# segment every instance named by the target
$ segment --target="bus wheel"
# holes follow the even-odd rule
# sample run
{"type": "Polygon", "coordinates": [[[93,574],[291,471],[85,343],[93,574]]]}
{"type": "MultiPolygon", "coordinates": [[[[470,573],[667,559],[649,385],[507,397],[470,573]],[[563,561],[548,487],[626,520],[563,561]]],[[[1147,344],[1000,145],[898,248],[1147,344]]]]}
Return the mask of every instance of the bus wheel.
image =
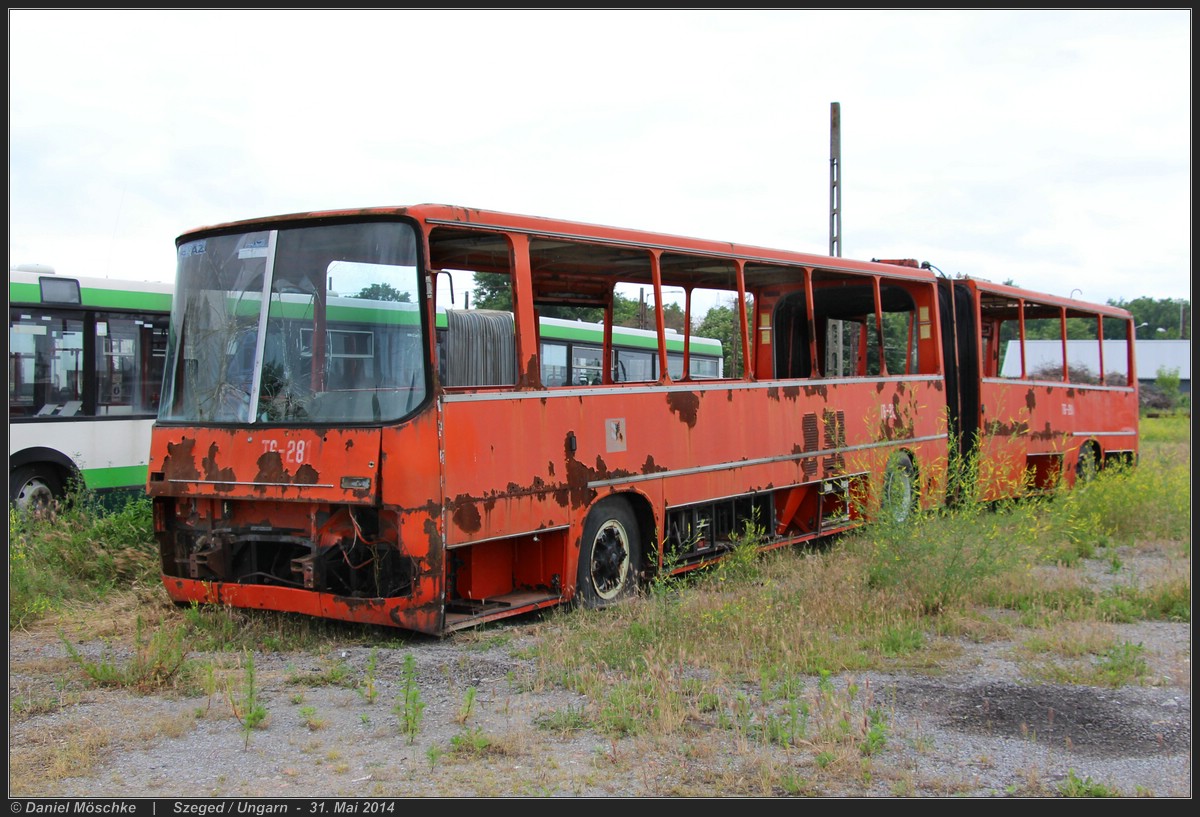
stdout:
{"type": "Polygon", "coordinates": [[[636,519],[627,504],[618,498],[600,503],[590,511],[585,525],[579,560],[577,588],[582,606],[589,608],[602,608],[631,595],[636,587],[636,568],[640,555],[639,535],[636,519]]]}
{"type": "Polygon", "coordinates": [[[1075,469],[1076,483],[1086,483],[1092,481],[1097,475],[1099,469],[1097,452],[1094,443],[1088,442],[1081,447],[1075,469]]]}
{"type": "Polygon", "coordinates": [[[62,495],[62,481],[52,468],[37,464],[31,464],[18,467],[12,472],[10,486],[10,503],[22,511],[37,511],[45,508],[62,495]]]}
{"type": "Polygon", "coordinates": [[[897,524],[903,524],[908,520],[915,506],[914,475],[915,471],[911,458],[905,453],[894,455],[889,462],[883,478],[880,511],[883,520],[897,524]]]}

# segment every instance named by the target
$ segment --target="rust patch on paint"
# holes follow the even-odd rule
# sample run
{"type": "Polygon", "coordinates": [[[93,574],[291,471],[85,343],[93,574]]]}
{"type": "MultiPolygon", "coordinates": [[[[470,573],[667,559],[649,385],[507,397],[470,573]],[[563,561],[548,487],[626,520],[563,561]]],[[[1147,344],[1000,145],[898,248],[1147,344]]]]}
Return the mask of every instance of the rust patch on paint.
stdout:
{"type": "Polygon", "coordinates": [[[453,500],[452,520],[459,529],[467,533],[477,533],[481,528],[481,519],[476,502],[469,497],[461,494],[453,500]]]}
{"type": "Polygon", "coordinates": [[[283,467],[281,454],[277,451],[266,451],[257,460],[258,472],[253,481],[259,483],[284,483],[290,481],[283,467]]]}
{"type": "Polygon", "coordinates": [[[520,380],[519,388],[536,388],[540,381],[540,366],[536,355],[530,355],[528,359],[520,380]]]}
{"type": "Polygon", "coordinates": [[[642,466],[641,471],[642,474],[649,474],[662,472],[668,470],[667,468],[656,464],[652,456],[648,455],[642,466]]]}
{"type": "Polygon", "coordinates": [[[1009,424],[1005,424],[998,421],[992,421],[986,424],[986,433],[992,436],[1011,437],[1024,435],[1029,432],[1029,426],[1027,422],[1019,421],[1009,424]]]}
{"type": "Polygon", "coordinates": [[[202,462],[202,468],[205,479],[213,482],[224,483],[233,483],[236,479],[233,468],[220,468],[217,463],[219,448],[215,442],[210,445],[207,455],[202,462]]]}
{"type": "Polygon", "coordinates": [[[588,487],[589,483],[597,473],[572,457],[567,460],[568,479],[567,488],[569,502],[573,508],[578,509],[589,506],[596,496],[596,491],[588,487]]]}
{"type": "Polygon", "coordinates": [[[191,481],[200,478],[200,472],[196,466],[194,453],[195,443],[195,438],[185,438],[176,443],[167,442],[167,455],[164,459],[163,468],[164,473],[169,480],[176,480],[191,481]]]}
{"type": "Polygon", "coordinates": [[[428,552],[431,558],[439,558],[438,554],[442,553],[443,541],[435,519],[428,517],[424,523],[424,530],[428,544],[428,552]]]}
{"type": "Polygon", "coordinates": [[[667,399],[669,410],[678,415],[680,419],[687,424],[689,428],[694,428],[696,423],[700,399],[698,394],[694,392],[668,392],[667,399]]]}
{"type": "Polygon", "coordinates": [[[1034,389],[1028,389],[1026,395],[1026,407],[1032,412],[1036,405],[1036,397],[1034,389]]]}
{"type": "Polygon", "coordinates": [[[800,397],[801,391],[800,386],[787,386],[782,389],[782,394],[784,398],[794,402],[800,397]]]}

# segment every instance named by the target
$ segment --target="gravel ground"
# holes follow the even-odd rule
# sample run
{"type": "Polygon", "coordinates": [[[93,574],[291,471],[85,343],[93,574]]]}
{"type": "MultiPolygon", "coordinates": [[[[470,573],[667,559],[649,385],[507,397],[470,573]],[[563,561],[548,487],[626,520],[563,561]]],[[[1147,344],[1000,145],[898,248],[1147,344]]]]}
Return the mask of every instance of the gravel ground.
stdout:
{"type": "MultiPolygon", "coordinates": [[[[951,658],[937,673],[862,673],[831,678],[836,689],[856,688],[855,698],[887,713],[887,743],[866,762],[858,757],[822,765],[811,747],[766,745],[712,722],[699,722],[687,738],[609,738],[591,731],[557,731],[538,725],[547,717],[586,712],[595,703],[560,687],[530,688],[534,668],[522,648],[553,629],[518,620],[488,634],[466,634],[442,640],[403,636],[377,653],[375,701],[351,685],[302,683],[342,663],[356,680],[366,677],[370,648],[333,645],[326,655],[265,653],[255,656],[257,685],[268,719],[247,738],[224,697],[147,696],[83,685],[60,639],[48,631],[10,634],[10,794],[19,796],[192,798],[427,797],[752,797],[794,795],[824,797],[1057,796],[1071,783],[1091,783],[1117,796],[1191,797],[1190,624],[1144,623],[1112,626],[1117,640],[1142,645],[1149,671],[1143,684],[1113,689],[1030,681],[1018,640],[954,643],[951,658]],[[412,655],[423,709],[419,733],[410,741],[394,712],[406,657],[412,655]],[[492,741],[486,752],[467,749],[482,735],[492,741]]],[[[76,648],[97,658],[110,648],[93,639],[76,648]]]]}

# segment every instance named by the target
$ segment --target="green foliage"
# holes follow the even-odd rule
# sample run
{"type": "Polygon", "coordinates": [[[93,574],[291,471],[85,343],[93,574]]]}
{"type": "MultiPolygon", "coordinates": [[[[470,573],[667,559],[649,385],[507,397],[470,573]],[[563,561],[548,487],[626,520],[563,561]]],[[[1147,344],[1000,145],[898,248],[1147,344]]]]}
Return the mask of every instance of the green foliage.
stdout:
{"type": "Polygon", "coordinates": [[[9,595],[10,629],[23,626],[71,603],[100,601],[116,589],[158,582],[158,556],[153,534],[150,499],[144,497],[134,500],[109,512],[91,494],[77,486],[66,500],[36,513],[22,513],[10,505],[9,520],[9,595]]]}
{"type": "Polygon", "coordinates": [[[252,651],[247,650],[244,654],[244,672],[241,690],[227,689],[227,699],[232,715],[238,720],[244,735],[247,748],[252,731],[265,725],[267,710],[260,700],[252,651]]]}
{"type": "Polygon", "coordinates": [[[451,746],[454,753],[478,756],[485,754],[494,741],[484,733],[480,727],[475,727],[470,730],[456,735],[451,738],[451,746]]]}
{"type": "Polygon", "coordinates": [[[582,707],[578,708],[569,705],[565,710],[556,710],[539,715],[534,719],[534,723],[541,729],[566,735],[590,728],[591,722],[582,707]]]}
{"type": "Polygon", "coordinates": [[[985,581],[1015,567],[1021,556],[1011,547],[1005,517],[986,514],[979,506],[966,506],[949,515],[919,517],[903,525],[881,522],[847,539],[846,545],[865,559],[867,586],[881,592],[895,592],[916,602],[923,613],[936,613],[956,607],[985,581]]]}
{"type": "Polygon", "coordinates": [[[1090,777],[1079,778],[1076,774],[1074,769],[1069,769],[1067,779],[1058,788],[1060,794],[1065,797],[1117,797],[1122,796],[1118,790],[1110,786],[1094,782],[1090,777]]]}
{"type": "Polygon", "coordinates": [[[378,691],[376,679],[376,674],[378,663],[378,649],[373,647],[370,652],[364,672],[363,678],[359,685],[359,691],[368,703],[374,703],[378,695],[378,691]]]}
{"type": "Polygon", "coordinates": [[[461,724],[465,724],[473,713],[477,695],[477,688],[473,686],[469,686],[464,695],[464,699],[456,716],[456,721],[461,724]]]}
{"type": "Polygon", "coordinates": [[[385,283],[375,283],[362,289],[358,294],[352,297],[363,299],[368,299],[382,301],[405,302],[411,302],[411,293],[399,291],[392,285],[385,283]]]}
{"type": "Polygon", "coordinates": [[[1161,394],[1169,409],[1173,409],[1180,399],[1180,376],[1178,368],[1169,368],[1160,366],[1156,372],[1155,385],[1161,394]]]}
{"type": "Polygon", "coordinates": [[[392,712],[397,716],[402,733],[406,735],[410,745],[414,743],[422,722],[425,704],[421,699],[419,688],[417,684],[416,665],[414,656],[410,653],[405,656],[401,677],[401,692],[397,698],[392,712]]]}
{"type": "Polygon", "coordinates": [[[186,628],[182,626],[163,626],[147,636],[142,616],[137,616],[133,656],[126,660],[118,660],[107,648],[96,662],[85,658],[68,639],[60,633],[60,638],[68,654],[90,679],[98,685],[131,689],[146,694],[173,686],[187,659],[188,651],[185,645],[186,628]]]}
{"type": "MultiPolygon", "coordinates": [[[[1138,330],[1138,337],[1144,339],[1181,339],[1184,335],[1182,329],[1190,323],[1190,300],[1184,299],[1139,297],[1129,301],[1122,299],[1110,299],[1108,303],[1125,309],[1132,314],[1135,327],[1146,324],[1138,330]],[[1161,327],[1165,332],[1157,332],[1161,327]]],[[[1119,337],[1123,335],[1114,319],[1105,319],[1104,324],[1105,337],[1119,337]]]]}

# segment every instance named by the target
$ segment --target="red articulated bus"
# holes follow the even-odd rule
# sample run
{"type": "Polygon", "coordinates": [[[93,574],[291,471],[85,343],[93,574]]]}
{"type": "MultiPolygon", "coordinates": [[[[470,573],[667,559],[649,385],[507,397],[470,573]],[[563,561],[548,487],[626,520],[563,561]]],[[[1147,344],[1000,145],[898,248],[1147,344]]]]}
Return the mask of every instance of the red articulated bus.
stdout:
{"type": "Polygon", "coordinates": [[[438,634],[571,601],[598,608],[629,596],[646,575],[695,569],[720,559],[752,524],[766,550],[848,530],[883,514],[902,522],[914,510],[942,505],[958,489],[948,475],[955,452],[969,452],[981,462],[970,490],[984,499],[1007,497],[1089,475],[1115,459],[1136,459],[1138,406],[1131,316],[1125,311],[966,278],[949,279],[911,262],[867,262],[442,205],[284,215],[202,228],[181,236],[162,402],[153,432],[148,480],[165,586],[172,600],[294,612],[438,634]],[[1002,378],[1002,358],[1031,338],[1062,338],[1062,367],[1002,378]],[[622,293],[648,294],[643,349],[613,343],[622,293]],[[544,326],[601,314],[603,330],[549,343],[544,326]],[[1092,339],[1101,358],[1098,372],[1068,358],[1068,340],[1092,339]],[[700,359],[701,335],[721,336],[723,360],[700,359]],[[456,308],[453,293],[474,286],[474,308],[456,308]]]}

